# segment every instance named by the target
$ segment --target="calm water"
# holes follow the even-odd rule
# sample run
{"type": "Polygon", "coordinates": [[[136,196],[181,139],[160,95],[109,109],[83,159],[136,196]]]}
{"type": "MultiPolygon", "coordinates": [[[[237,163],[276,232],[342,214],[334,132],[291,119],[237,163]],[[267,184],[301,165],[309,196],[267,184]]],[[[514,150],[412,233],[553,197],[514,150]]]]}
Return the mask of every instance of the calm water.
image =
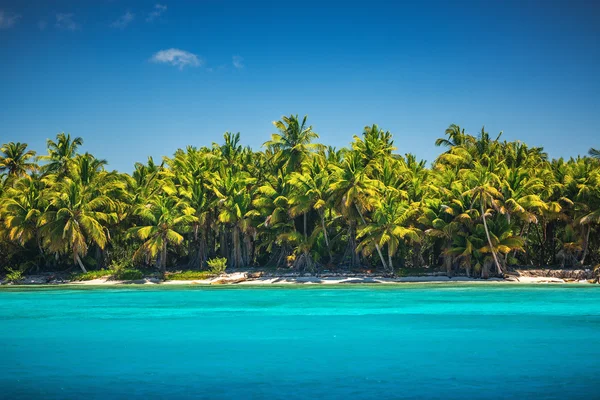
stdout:
{"type": "Polygon", "coordinates": [[[600,286],[466,286],[432,285],[395,288],[373,286],[290,288],[197,288],[150,287],[85,289],[0,289],[0,398],[12,399],[197,398],[255,399],[348,398],[383,399],[388,398],[529,398],[580,399],[600,398],[600,286]]]}

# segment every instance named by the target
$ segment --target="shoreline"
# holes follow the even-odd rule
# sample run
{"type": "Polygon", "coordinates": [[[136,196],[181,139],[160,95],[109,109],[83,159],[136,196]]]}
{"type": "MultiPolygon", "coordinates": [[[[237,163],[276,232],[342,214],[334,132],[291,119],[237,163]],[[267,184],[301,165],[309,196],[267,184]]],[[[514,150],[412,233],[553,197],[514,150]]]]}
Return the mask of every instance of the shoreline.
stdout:
{"type": "Polygon", "coordinates": [[[434,276],[421,276],[387,277],[366,275],[340,276],[265,276],[255,277],[246,273],[237,272],[207,279],[183,280],[168,280],[162,281],[155,278],[146,278],[132,281],[120,280],[113,280],[109,278],[100,278],[86,281],[54,282],[45,283],[30,279],[16,285],[4,283],[0,286],[60,286],[64,287],[75,286],[124,286],[147,285],[169,286],[186,285],[213,286],[254,286],[285,285],[362,285],[366,284],[389,285],[404,285],[430,283],[435,284],[462,283],[485,284],[595,284],[589,280],[583,279],[566,279],[548,276],[541,276],[511,275],[506,278],[491,278],[487,279],[471,278],[464,276],[449,277],[440,275],[434,276]]]}

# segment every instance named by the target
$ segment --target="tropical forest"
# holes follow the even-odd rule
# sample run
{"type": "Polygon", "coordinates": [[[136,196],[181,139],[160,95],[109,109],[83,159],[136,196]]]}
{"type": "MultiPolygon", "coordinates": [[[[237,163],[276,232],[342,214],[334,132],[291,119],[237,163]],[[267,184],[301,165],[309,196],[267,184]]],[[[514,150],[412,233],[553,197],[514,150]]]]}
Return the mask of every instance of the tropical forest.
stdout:
{"type": "Polygon", "coordinates": [[[568,159],[550,159],[543,149],[486,132],[468,133],[458,125],[450,125],[436,142],[441,154],[431,162],[417,159],[412,153],[400,154],[391,133],[375,125],[367,126],[345,147],[337,148],[317,143],[319,137],[305,117],[289,115],[274,123],[274,132],[259,151],[241,145],[240,133],[225,133],[222,142],[208,147],[189,146],[161,159],[136,163],[131,174],[109,170],[107,161],[79,151],[84,139],[61,133],[47,142],[47,154],[37,154],[24,143],[4,143],[0,150],[0,274],[63,271],[82,273],[110,270],[142,271],[163,277],[175,271],[205,271],[219,267],[234,271],[246,268],[280,269],[312,273],[327,271],[361,271],[393,275],[416,269],[434,269],[447,274],[486,278],[505,274],[512,266],[578,268],[600,264],[600,151],[592,148],[587,155],[568,159]]]}

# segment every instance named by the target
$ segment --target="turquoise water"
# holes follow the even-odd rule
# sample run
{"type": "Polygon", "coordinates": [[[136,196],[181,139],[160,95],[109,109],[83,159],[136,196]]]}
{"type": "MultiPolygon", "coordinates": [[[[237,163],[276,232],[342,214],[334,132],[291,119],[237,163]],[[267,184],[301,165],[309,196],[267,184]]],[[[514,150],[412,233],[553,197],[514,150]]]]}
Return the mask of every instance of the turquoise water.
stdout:
{"type": "Polygon", "coordinates": [[[258,288],[139,287],[84,289],[29,289],[3,288],[0,292],[0,398],[12,399],[199,398],[223,399],[270,398],[300,399],[309,398],[341,399],[430,398],[465,399],[515,398],[580,399],[600,398],[598,379],[600,371],[600,287],[488,285],[424,285],[396,287],[369,286],[258,288]]]}

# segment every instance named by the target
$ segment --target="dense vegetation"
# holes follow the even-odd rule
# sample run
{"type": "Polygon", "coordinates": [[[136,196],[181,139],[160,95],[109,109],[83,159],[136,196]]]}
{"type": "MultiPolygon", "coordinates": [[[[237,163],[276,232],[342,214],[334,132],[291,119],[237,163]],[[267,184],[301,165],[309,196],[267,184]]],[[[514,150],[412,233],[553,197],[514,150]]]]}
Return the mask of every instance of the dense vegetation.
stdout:
{"type": "Polygon", "coordinates": [[[355,136],[350,147],[338,150],[315,143],[318,136],[304,120],[292,115],[274,123],[277,130],[258,152],[241,146],[239,134],[225,133],[224,143],[200,148],[190,146],[157,163],[150,157],[146,163],[137,163],[132,175],[105,170],[106,162],[86,153],[77,153],[84,140],[61,133],[47,143],[48,153],[38,157],[22,143],[6,143],[0,150],[1,193],[0,222],[0,266],[8,271],[128,269],[132,267],[155,268],[163,275],[167,268],[198,270],[208,269],[207,261],[225,256],[229,269],[250,266],[295,268],[304,271],[365,268],[391,272],[404,268],[439,266],[450,274],[461,273],[484,277],[505,272],[509,265],[559,265],[571,267],[597,264],[600,260],[600,152],[592,149],[586,158],[549,160],[541,148],[494,138],[482,129],[477,136],[467,134],[459,126],[451,125],[436,143],[444,152],[428,167],[412,155],[396,155],[391,134],[375,125],[366,127],[361,136],[355,136]]]}

